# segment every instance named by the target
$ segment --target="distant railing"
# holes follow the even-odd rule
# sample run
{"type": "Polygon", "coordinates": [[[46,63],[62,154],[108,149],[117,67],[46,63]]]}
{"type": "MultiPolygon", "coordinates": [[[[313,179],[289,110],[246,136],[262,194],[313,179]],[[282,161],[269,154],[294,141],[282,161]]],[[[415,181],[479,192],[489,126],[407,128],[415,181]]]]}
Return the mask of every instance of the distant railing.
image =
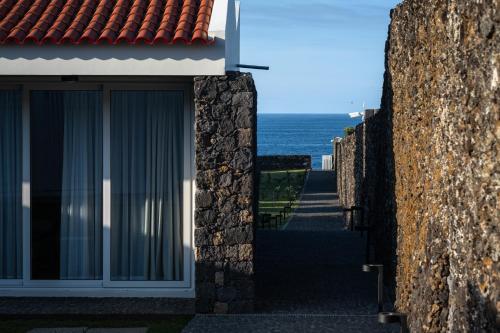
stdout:
{"type": "Polygon", "coordinates": [[[303,169],[310,170],[311,168],[311,161],[312,159],[310,155],[269,155],[267,156],[258,156],[257,161],[258,169],[262,171],[288,170],[299,170],[303,169]]]}
{"type": "Polygon", "coordinates": [[[333,170],[333,156],[331,155],[323,155],[322,158],[322,170],[333,170]]]}

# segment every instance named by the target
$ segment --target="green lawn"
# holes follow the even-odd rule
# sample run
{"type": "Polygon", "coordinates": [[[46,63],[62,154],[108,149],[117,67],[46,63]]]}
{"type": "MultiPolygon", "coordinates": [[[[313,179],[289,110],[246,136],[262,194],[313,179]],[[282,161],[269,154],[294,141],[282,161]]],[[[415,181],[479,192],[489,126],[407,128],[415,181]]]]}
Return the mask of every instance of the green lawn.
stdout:
{"type": "Polygon", "coordinates": [[[24,319],[0,320],[0,332],[11,333],[24,333],[34,328],[74,327],[105,328],[148,327],[148,333],[180,333],[185,326],[191,320],[192,316],[165,316],[165,319],[152,320],[130,319],[118,320],[120,319],[91,319],[87,320],[81,319],[24,319]]]}
{"type": "MultiPolygon", "coordinates": [[[[306,175],[306,170],[286,170],[284,171],[265,171],[260,173],[259,202],[259,215],[264,214],[279,215],[285,206],[291,204],[292,210],[298,207],[298,200],[303,188],[306,175]]],[[[288,215],[286,220],[282,220],[280,227],[284,226],[290,217],[288,215]]],[[[261,227],[260,222],[257,226],[261,227]]]]}

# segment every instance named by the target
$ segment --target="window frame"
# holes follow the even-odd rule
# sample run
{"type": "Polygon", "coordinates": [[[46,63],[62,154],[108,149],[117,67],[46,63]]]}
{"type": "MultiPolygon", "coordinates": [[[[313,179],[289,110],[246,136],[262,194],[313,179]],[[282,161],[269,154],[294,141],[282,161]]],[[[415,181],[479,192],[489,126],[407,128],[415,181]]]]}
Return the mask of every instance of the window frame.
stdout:
{"type": "MultiPolygon", "coordinates": [[[[194,298],[194,265],[193,238],[195,173],[194,152],[194,109],[192,84],[184,83],[118,82],[98,82],[58,82],[13,84],[5,86],[14,89],[22,89],[22,202],[23,209],[22,220],[23,241],[22,246],[23,259],[22,272],[22,279],[12,280],[0,280],[0,296],[7,296],[94,297],[171,297],[194,298]],[[182,226],[183,234],[182,240],[183,252],[183,281],[111,281],[111,163],[110,159],[111,151],[111,91],[123,91],[182,91],[184,100],[184,139],[183,222],[182,226]],[[103,280],[31,280],[31,216],[30,169],[31,165],[30,154],[30,92],[42,89],[48,91],[93,90],[102,92],[103,139],[103,202],[103,241],[103,280]]],[[[1,84],[0,89],[8,90],[1,84]]]]}

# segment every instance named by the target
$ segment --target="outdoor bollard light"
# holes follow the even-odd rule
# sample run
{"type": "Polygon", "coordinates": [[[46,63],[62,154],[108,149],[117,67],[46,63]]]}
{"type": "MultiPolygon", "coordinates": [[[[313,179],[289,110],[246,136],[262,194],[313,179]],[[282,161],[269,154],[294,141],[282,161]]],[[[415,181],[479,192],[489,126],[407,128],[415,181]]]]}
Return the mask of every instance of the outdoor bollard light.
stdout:
{"type": "Polygon", "coordinates": [[[378,272],[378,296],[377,294],[378,302],[378,311],[379,313],[383,312],[383,265],[379,264],[366,264],[362,266],[363,273],[364,272],[374,272],[376,269],[378,272]]]}
{"type": "Polygon", "coordinates": [[[399,323],[401,328],[400,331],[402,333],[409,333],[409,330],[407,324],[407,315],[402,313],[394,312],[380,312],[378,315],[378,319],[379,323],[384,324],[390,324],[399,323]]]}
{"type": "MultiPolygon", "coordinates": [[[[350,212],[350,230],[353,231],[355,230],[354,212],[357,211],[361,212],[361,222],[359,227],[363,228],[364,226],[364,212],[363,207],[355,206],[351,206],[351,208],[345,208],[343,209],[344,215],[344,219],[346,219],[346,213],[349,212],[350,212]]],[[[358,230],[362,232],[364,231],[362,230],[358,230]]]]}

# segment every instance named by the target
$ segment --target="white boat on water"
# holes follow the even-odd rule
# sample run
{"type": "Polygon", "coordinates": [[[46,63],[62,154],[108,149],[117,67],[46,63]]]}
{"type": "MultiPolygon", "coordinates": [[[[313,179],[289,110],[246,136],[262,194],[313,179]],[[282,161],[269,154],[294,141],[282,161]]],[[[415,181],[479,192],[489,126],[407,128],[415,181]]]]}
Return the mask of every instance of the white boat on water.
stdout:
{"type": "Polygon", "coordinates": [[[362,117],[364,114],[364,112],[352,112],[354,113],[349,113],[349,116],[352,118],[362,117]]]}

